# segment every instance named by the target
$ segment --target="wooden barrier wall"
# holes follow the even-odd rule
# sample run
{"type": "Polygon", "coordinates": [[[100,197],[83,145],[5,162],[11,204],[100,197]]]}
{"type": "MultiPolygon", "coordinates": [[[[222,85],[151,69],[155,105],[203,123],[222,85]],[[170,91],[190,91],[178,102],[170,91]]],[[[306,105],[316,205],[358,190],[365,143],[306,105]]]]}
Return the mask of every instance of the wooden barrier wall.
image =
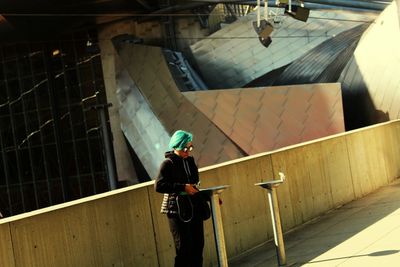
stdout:
{"type": "MultiPolygon", "coordinates": [[[[222,212],[228,257],[231,258],[273,238],[271,222],[266,191],[253,184],[272,179],[280,170],[286,174],[287,180],[277,189],[284,232],[291,229],[345,203],[361,197],[392,181],[400,176],[400,121],[393,121],[363,129],[290,147],[269,153],[265,153],[201,169],[202,187],[227,184],[232,185],[220,195],[223,201],[222,212]]],[[[173,265],[174,247],[168,228],[167,218],[159,213],[162,195],[154,192],[153,182],[150,182],[82,199],[0,220],[0,266],[15,267],[80,266],[84,267],[115,266],[158,266],[167,267],[173,265]]],[[[211,220],[205,222],[206,245],[204,253],[205,261],[204,266],[217,266],[211,220]]]]}

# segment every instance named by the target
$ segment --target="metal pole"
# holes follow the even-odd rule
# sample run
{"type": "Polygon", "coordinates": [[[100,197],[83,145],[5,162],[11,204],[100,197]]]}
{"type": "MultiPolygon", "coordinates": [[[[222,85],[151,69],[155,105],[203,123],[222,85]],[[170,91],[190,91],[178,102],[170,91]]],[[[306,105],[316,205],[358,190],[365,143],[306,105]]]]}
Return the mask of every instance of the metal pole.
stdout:
{"type": "Polygon", "coordinates": [[[212,220],[213,222],[214,236],[216,244],[218,261],[218,266],[221,267],[227,267],[228,265],[224,236],[222,222],[221,209],[219,203],[219,194],[214,192],[212,193],[211,200],[212,220]]]}
{"type": "Polygon", "coordinates": [[[283,238],[282,228],[279,210],[278,200],[277,198],[276,187],[272,186],[272,187],[268,188],[268,197],[270,206],[272,222],[273,226],[274,237],[276,250],[277,251],[278,265],[282,266],[286,265],[286,257],[283,238]]]}
{"type": "Polygon", "coordinates": [[[260,18],[261,20],[260,16],[261,18],[260,11],[261,13],[260,8],[260,0],[257,0],[257,26],[259,29],[260,25],[260,18]]]}
{"type": "Polygon", "coordinates": [[[268,20],[268,0],[264,0],[264,18],[267,22],[268,20]]]}
{"type": "Polygon", "coordinates": [[[113,150],[112,151],[111,140],[109,134],[108,127],[106,119],[105,110],[105,109],[109,106],[105,105],[104,106],[99,108],[99,110],[101,122],[102,135],[104,143],[106,160],[108,173],[110,189],[113,190],[117,188],[116,179],[117,181],[115,168],[114,164],[114,160],[112,156],[113,150]]]}

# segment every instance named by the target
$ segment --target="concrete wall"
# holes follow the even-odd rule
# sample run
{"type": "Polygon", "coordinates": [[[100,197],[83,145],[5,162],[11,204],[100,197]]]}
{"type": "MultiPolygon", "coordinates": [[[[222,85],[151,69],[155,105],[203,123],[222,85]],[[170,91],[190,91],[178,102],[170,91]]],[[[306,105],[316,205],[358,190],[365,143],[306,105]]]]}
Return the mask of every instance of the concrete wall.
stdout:
{"type": "MultiPolygon", "coordinates": [[[[215,185],[228,184],[233,186],[222,193],[222,212],[228,256],[231,258],[247,250],[272,238],[272,232],[266,192],[253,184],[272,179],[280,170],[286,174],[287,180],[278,189],[278,194],[284,231],[291,229],[345,203],[361,197],[394,180],[400,176],[400,140],[400,120],[386,123],[294,146],[268,153],[261,154],[201,169],[202,187],[215,185]]],[[[153,183],[149,182],[82,199],[0,220],[0,266],[58,266],[172,266],[174,250],[166,218],[159,213],[162,195],[154,192],[153,183]]],[[[206,245],[204,253],[206,266],[216,266],[211,220],[205,224],[206,245]]]]}

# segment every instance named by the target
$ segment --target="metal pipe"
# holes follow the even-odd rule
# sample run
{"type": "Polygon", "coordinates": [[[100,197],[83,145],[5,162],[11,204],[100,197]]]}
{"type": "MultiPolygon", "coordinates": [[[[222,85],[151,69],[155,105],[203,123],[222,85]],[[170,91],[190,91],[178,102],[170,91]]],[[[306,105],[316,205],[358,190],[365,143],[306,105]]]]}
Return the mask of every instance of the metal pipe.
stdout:
{"type": "Polygon", "coordinates": [[[261,5],[260,4],[260,0],[257,0],[257,26],[259,29],[260,25],[260,11],[261,13],[260,9],[261,5]]]}
{"type": "MultiPolygon", "coordinates": [[[[317,4],[329,6],[333,6],[350,8],[365,9],[372,10],[376,10],[380,11],[387,7],[390,3],[391,2],[380,2],[361,0],[354,0],[350,1],[346,0],[305,0],[304,3],[307,4],[317,4]]],[[[254,5],[256,4],[254,0],[252,1],[243,1],[239,0],[234,2],[249,5],[254,5]]],[[[269,0],[268,4],[270,5],[268,6],[276,6],[276,5],[275,1],[269,0]]],[[[221,2],[226,2],[224,1],[218,1],[221,2]]]]}
{"type": "Polygon", "coordinates": [[[219,194],[217,193],[213,193],[211,197],[211,207],[213,222],[214,236],[216,244],[218,261],[218,266],[221,267],[226,267],[228,266],[227,255],[225,247],[225,242],[223,230],[222,221],[221,209],[219,205],[219,194]]]}
{"type": "Polygon", "coordinates": [[[274,242],[276,250],[278,263],[279,266],[286,266],[287,262],[286,261],[285,246],[284,248],[283,234],[280,216],[279,209],[278,200],[276,190],[276,188],[282,184],[286,180],[284,173],[279,172],[280,180],[273,180],[265,182],[258,183],[254,184],[268,190],[268,197],[270,208],[272,222],[274,237],[274,242]]]}
{"type": "Polygon", "coordinates": [[[327,5],[340,6],[345,7],[360,8],[364,9],[381,10],[382,10],[389,5],[384,3],[371,2],[356,0],[357,1],[339,0],[308,0],[304,2],[310,3],[314,3],[327,5]]]}
{"type": "Polygon", "coordinates": [[[283,236],[281,221],[280,217],[279,208],[276,190],[276,187],[272,186],[271,189],[268,189],[268,196],[270,207],[272,221],[273,227],[274,237],[275,247],[277,252],[278,264],[279,266],[283,266],[286,265],[286,257],[283,236]]]}
{"type": "Polygon", "coordinates": [[[264,0],[264,18],[267,22],[268,20],[268,0],[264,0]]]}
{"type": "Polygon", "coordinates": [[[109,134],[108,127],[106,119],[105,110],[109,105],[104,105],[103,107],[98,109],[100,114],[101,124],[102,135],[104,144],[106,160],[108,175],[109,185],[111,190],[113,190],[117,188],[116,177],[116,172],[114,164],[114,159],[112,155],[113,151],[111,143],[111,139],[109,134]]]}
{"type": "Polygon", "coordinates": [[[221,185],[223,186],[218,186],[204,189],[200,189],[201,193],[206,195],[210,198],[210,202],[212,219],[214,234],[216,249],[218,261],[218,267],[228,267],[228,262],[225,243],[222,218],[220,203],[220,195],[224,189],[228,188],[231,185],[221,185]]]}

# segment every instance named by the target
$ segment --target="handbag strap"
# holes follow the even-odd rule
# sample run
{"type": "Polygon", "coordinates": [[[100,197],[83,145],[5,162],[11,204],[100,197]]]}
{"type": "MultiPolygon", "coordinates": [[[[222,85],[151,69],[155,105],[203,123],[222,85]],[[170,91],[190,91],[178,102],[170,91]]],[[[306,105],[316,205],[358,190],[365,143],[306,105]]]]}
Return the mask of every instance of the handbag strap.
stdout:
{"type": "Polygon", "coordinates": [[[178,215],[180,220],[186,223],[191,221],[193,218],[193,211],[194,209],[193,204],[189,196],[188,195],[178,195],[176,196],[176,200],[178,211],[178,215]],[[179,201],[180,197],[185,197],[187,196],[187,198],[190,204],[191,210],[191,214],[190,218],[186,220],[183,217],[182,219],[181,213],[181,209],[179,201]]]}

